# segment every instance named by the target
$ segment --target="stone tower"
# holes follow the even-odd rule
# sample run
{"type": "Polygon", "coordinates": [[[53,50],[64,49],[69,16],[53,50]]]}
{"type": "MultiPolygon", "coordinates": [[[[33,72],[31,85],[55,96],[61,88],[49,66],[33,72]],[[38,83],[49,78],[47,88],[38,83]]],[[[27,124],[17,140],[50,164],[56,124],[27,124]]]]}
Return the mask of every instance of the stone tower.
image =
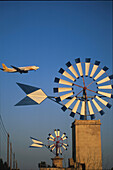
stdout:
{"type": "Polygon", "coordinates": [[[82,165],[83,169],[88,170],[102,170],[102,162],[101,145],[101,139],[100,124],[101,126],[100,120],[78,120],[74,119],[76,120],[72,123],[72,155],[74,162],[75,162],[82,165]]]}

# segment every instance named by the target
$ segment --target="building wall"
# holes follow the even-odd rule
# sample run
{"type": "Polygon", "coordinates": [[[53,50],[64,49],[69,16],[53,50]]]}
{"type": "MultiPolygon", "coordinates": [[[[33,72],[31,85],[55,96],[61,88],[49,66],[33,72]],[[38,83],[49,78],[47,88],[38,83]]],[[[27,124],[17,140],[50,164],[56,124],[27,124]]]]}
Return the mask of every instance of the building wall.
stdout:
{"type": "Polygon", "coordinates": [[[77,170],[74,168],[56,168],[50,167],[52,168],[40,168],[40,170],[77,170]]]}
{"type": "Polygon", "coordinates": [[[72,155],[74,162],[79,163],[84,165],[85,163],[85,170],[101,170],[102,168],[102,164],[101,147],[101,142],[100,125],[101,125],[100,120],[75,120],[72,124],[72,155]]]}
{"type": "MultiPolygon", "coordinates": [[[[72,158],[68,159],[69,163],[68,161],[69,166],[66,168],[64,168],[62,163],[63,159],[64,158],[60,158],[59,156],[54,157],[56,158],[52,158],[52,167],[40,167],[40,170],[82,170],[82,168],[80,168],[80,165],[78,169],[77,169],[75,164],[74,166],[74,162],[72,158]]],[[[46,163],[42,163],[44,164],[39,164],[42,165],[46,165],[46,163]]]]}

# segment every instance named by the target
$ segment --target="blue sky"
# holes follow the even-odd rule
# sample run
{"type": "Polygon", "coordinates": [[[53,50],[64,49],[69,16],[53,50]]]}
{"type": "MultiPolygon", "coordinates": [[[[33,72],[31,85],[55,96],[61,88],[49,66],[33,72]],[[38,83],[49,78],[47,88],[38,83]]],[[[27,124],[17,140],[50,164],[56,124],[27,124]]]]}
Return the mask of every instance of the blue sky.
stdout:
{"type": "MultiPolygon", "coordinates": [[[[108,73],[112,73],[112,1],[88,2],[83,1],[77,2],[57,2],[45,1],[11,2],[5,1],[7,2],[0,2],[0,62],[1,68],[3,63],[10,67],[10,65],[19,66],[36,65],[40,67],[36,72],[29,72],[29,74],[24,74],[20,75],[19,73],[11,74],[0,72],[1,81],[0,86],[0,110],[5,126],[11,137],[19,168],[23,170],[37,169],[37,164],[41,161],[45,161],[49,164],[51,164],[51,159],[54,155],[44,148],[42,149],[30,149],[28,148],[31,143],[30,136],[32,136],[41,140],[46,143],[46,139],[49,132],[52,132],[54,128],[59,128],[62,132],[66,132],[69,138],[69,150],[63,154],[66,162],[67,162],[67,158],[71,158],[71,123],[75,120],[70,117],[68,111],[64,113],[61,109],[60,106],[54,103],[49,100],[45,100],[41,105],[20,107],[13,106],[25,96],[24,92],[17,86],[16,82],[30,85],[42,88],[47,95],[53,95],[53,87],[55,87],[54,78],[59,76],[58,70],[61,68],[66,68],[65,63],[69,62],[74,63],[76,58],[80,57],[83,62],[87,56],[91,58],[92,64],[97,60],[101,61],[101,66],[106,65],[109,69],[108,73]]],[[[113,167],[112,159],[113,155],[112,151],[113,149],[113,137],[112,130],[113,126],[112,124],[113,118],[112,109],[106,111],[106,113],[102,118],[100,115],[96,118],[101,120],[103,160],[103,167],[108,168],[113,167]]]]}

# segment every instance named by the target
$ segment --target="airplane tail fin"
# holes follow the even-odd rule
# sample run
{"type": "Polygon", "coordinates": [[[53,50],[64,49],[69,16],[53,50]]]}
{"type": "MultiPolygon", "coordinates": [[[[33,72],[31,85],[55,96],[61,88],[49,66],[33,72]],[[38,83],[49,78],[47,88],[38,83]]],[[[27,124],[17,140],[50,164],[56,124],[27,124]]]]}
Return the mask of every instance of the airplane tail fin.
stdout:
{"type": "Polygon", "coordinates": [[[6,65],[2,63],[2,65],[3,69],[7,69],[7,66],[6,65]]]}
{"type": "Polygon", "coordinates": [[[4,64],[2,63],[3,70],[8,70],[8,67],[4,64]]]}

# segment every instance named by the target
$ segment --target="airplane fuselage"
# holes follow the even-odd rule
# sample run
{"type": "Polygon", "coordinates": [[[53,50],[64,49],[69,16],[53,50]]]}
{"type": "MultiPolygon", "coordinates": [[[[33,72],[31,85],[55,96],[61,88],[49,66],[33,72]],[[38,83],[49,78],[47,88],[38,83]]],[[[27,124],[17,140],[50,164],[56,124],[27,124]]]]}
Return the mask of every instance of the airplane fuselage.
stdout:
{"type": "MultiPolygon", "coordinates": [[[[32,70],[36,70],[40,67],[34,66],[27,66],[25,67],[17,67],[22,71],[23,71],[27,72],[32,70]]],[[[16,69],[12,68],[8,68],[6,69],[2,70],[5,72],[18,72],[16,69]]]]}
{"type": "Polygon", "coordinates": [[[6,67],[4,63],[3,65],[2,63],[3,69],[1,69],[2,71],[12,73],[16,72],[23,73],[28,73],[28,71],[36,70],[40,68],[36,66],[29,66],[21,67],[17,67],[10,65],[14,68],[8,68],[7,65],[6,67]]]}

